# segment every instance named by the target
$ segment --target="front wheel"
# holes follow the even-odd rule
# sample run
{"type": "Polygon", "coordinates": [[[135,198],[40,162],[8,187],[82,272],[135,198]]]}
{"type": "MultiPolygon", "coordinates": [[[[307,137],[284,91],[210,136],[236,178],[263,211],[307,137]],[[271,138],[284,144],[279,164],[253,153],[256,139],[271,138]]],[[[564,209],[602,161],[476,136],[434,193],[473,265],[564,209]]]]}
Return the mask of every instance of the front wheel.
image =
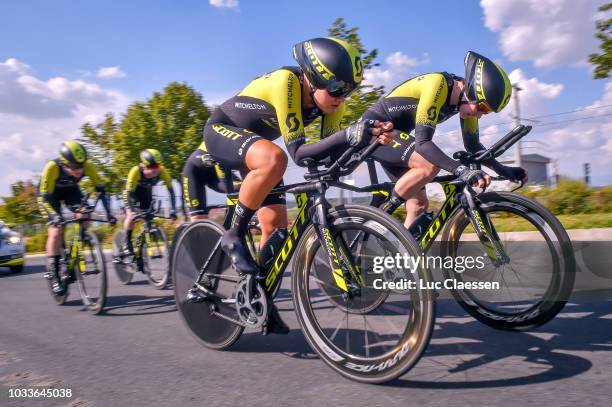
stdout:
{"type": "Polygon", "coordinates": [[[485,216],[484,223],[489,224],[508,257],[507,262],[493,262],[484,254],[484,250],[465,212],[459,212],[454,216],[442,238],[442,256],[449,255],[455,259],[482,258],[482,266],[457,271],[445,270],[446,276],[462,284],[466,283],[475,288],[459,288],[450,291],[466,311],[480,322],[497,329],[519,331],[532,329],[553,319],[562,309],[572,293],[575,276],[575,261],[571,242],[566,232],[554,215],[539,203],[518,194],[503,192],[483,193],[477,197],[481,211],[485,216]],[[484,283],[497,284],[498,288],[484,290],[476,288],[484,283]]]}
{"type": "Polygon", "coordinates": [[[98,238],[94,233],[87,231],[82,243],[82,250],[79,254],[79,258],[77,263],[75,272],[77,283],[82,300],[86,310],[94,314],[100,314],[103,310],[106,301],[107,289],[107,278],[105,261],[98,238]]]}
{"type": "Polygon", "coordinates": [[[142,253],[144,269],[150,283],[157,289],[161,289],[165,288],[170,278],[170,267],[169,254],[170,252],[166,234],[162,228],[153,228],[148,234],[142,249],[142,253]]]}
{"type": "Polygon", "coordinates": [[[121,229],[114,234],[112,246],[113,264],[116,275],[118,279],[121,283],[126,285],[131,282],[134,274],[135,263],[129,264],[125,264],[123,261],[123,252],[126,236],[125,230],[121,229]]]}
{"type": "Polygon", "coordinates": [[[292,294],[299,323],[309,344],[326,364],[344,377],[364,383],[383,383],[401,376],[418,362],[429,342],[435,319],[435,305],[433,291],[422,288],[431,285],[430,273],[417,262],[414,269],[399,268],[393,270],[394,274],[402,274],[407,288],[390,290],[384,287],[383,269],[374,266],[382,264],[381,259],[399,256],[419,257],[420,251],[418,245],[399,222],[379,209],[355,205],[346,205],[333,208],[329,213],[332,236],[345,253],[341,257],[350,256],[353,264],[361,271],[362,277],[350,276],[344,263],[340,269],[352,289],[350,295],[338,288],[331,273],[340,271],[336,266],[332,269],[328,264],[314,264],[313,260],[321,244],[315,244],[316,232],[312,225],[307,229],[296,252],[292,278],[292,294]],[[367,237],[359,250],[350,249],[351,239],[358,235],[367,237]],[[357,312],[364,307],[367,312],[357,312]]]}

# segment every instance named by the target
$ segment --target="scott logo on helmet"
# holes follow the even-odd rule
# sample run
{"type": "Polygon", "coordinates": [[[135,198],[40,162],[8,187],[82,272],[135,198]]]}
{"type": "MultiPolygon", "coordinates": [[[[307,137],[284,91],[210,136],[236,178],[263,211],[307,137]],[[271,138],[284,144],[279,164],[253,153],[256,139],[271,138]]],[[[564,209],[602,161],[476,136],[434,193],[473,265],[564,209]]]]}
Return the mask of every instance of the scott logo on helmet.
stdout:
{"type": "Polygon", "coordinates": [[[483,70],[485,61],[483,59],[479,59],[477,62],[475,72],[476,95],[478,101],[485,100],[484,92],[483,87],[483,70]]]}
{"type": "Polygon", "coordinates": [[[309,41],[307,41],[304,48],[308,57],[311,62],[313,67],[327,80],[331,79],[333,77],[333,73],[328,70],[321,62],[316,55],[312,47],[312,43],[309,41]]]}
{"type": "Polygon", "coordinates": [[[355,72],[355,76],[356,78],[360,78],[362,76],[363,68],[363,64],[361,59],[359,56],[355,56],[354,62],[355,72]]]}

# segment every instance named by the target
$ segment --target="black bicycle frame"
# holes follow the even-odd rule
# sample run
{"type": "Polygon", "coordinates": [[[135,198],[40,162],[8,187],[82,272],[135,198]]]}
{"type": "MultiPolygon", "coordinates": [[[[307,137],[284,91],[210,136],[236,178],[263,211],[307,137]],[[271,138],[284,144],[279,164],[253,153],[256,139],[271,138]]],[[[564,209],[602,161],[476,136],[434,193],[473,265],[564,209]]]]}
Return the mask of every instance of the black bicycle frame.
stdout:
{"type": "MultiPolygon", "coordinates": [[[[324,244],[329,260],[334,279],[339,289],[345,292],[349,292],[349,286],[346,281],[342,266],[348,267],[348,274],[357,275],[355,268],[349,256],[345,255],[346,249],[338,246],[332,237],[333,233],[327,219],[327,210],[330,206],[325,197],[325,191],[329,188],[326,182],[318,181],[293,184],[279,187],[272,190],[270,194],[293,193],[295,197],[297,208],[297,215],[287,237],[281,245],[269,268],[261,273],[260,278],[267,294],[271,294],[283,275],[295,250],[309,225],[314,224],[319,238],[324,244]]],[[[232,192],[227,195],[227,210],[223,226],[227,229],[231,225],[231,221],[237,200],[237,193],[232,192]]],[[[220,249],[220,239],[215,246],[210,256],[205,262],[196,281],[199,285],[202,278],[206,273],[206,269],[216,251],[220,249]]]]}

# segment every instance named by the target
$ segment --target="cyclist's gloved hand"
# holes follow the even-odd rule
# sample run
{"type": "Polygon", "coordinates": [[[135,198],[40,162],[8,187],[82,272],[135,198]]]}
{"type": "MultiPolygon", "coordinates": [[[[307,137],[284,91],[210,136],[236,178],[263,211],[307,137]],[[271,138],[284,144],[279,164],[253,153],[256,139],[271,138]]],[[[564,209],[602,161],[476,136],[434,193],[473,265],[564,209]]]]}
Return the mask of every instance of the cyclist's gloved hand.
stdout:
{"type": "Polygon", "coordinates": [[[512,167],[502,165],[494,169],[499,175],[512,181],[519,181],[527,179],[527,173],[523,168],[519,167],[512,167]]]}
{"type": "Polygon", "coordinates": [[[480,180],[485,180],[486,173],[484,171],[476,169],[472,169],[464,165],[461,165],[454,170],[454,175],[459,179],[465,182],[469,185],[473,185],[478,184],[480,180]]]}
{"type": "Polygon", "coordinates": [[[109,215],[108,218],[108,220],[111,226],[114,226],[117,222],[117,218],[112,215],[109,215]]]}
{"type": "Polygon", "coordinates": [[[51,220],[47,223],[50,225],[56,226],[60,226],[64,221],[64,219],[61,215],[57,214],[58,215],[53,216],[51,220]]]}
{"type": "Polygon", "coordinates": [[[170,219],[175,220],[177,220],[177,216],[176,211],[172,210],[169,215],[170,219]]]}
{"type": "Polygon", "coordinates": [[[375,120],[363,120],[360,118],[357,122],[347,127],[345,131],[347,141],[351,147],[361,148],[367,146],[371,138],[372,133],[372,129],[376,127],[375,124],[375,120]]]}

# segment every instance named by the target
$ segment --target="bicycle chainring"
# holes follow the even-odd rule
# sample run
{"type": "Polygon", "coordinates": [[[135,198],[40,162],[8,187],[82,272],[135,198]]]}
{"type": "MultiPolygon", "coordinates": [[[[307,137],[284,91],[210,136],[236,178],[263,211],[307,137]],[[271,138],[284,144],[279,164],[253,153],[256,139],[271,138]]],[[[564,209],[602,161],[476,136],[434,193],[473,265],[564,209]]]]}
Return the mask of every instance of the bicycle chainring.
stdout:
{"type": "Polygon", "coordinates": [[[236,293],[236,310],[240,319],[247,327],[254,328],[261,328],[266,320],[268,315],[268,299],[262,286],[251,276],[247,275],[238,283],[236,293]]]}

